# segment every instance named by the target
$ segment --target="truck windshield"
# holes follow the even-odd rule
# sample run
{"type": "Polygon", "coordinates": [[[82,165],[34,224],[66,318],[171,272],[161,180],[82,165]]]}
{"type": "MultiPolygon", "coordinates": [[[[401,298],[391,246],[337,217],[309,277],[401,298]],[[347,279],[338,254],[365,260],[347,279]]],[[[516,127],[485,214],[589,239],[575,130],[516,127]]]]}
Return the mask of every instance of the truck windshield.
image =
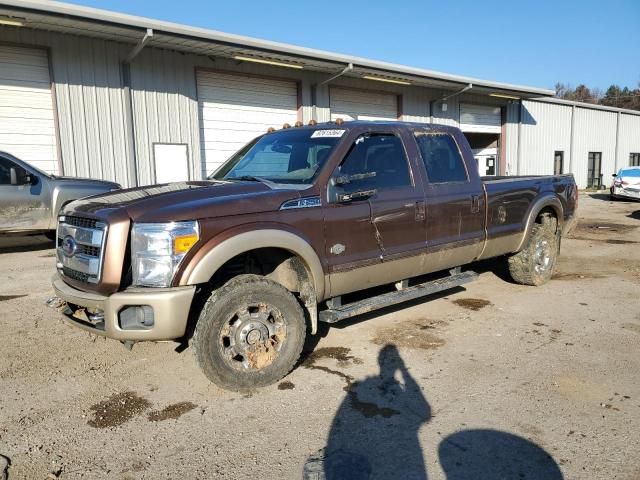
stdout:
{"type": "Polygon", "coordinates": [[[219,169],[211,175],[208,179],[241,180],[257,179],[283,184],[311,184],[326,162],[329,156],[346,130],[332,130],[290,129],[267,134],[252,141],[232,157],[219,169]]]}

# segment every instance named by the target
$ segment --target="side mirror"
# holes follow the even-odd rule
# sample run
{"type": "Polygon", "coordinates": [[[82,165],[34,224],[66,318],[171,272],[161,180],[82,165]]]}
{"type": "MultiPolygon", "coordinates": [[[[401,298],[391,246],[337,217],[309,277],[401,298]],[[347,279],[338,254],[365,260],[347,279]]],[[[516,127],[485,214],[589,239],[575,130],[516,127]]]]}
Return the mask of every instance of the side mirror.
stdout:
{"type": "Polygon", "coordinates": [[[30,174],[24,169],[18,166],[10,168],[10,181],[11,185],[18,185],[35,184],[37,178],[30,174]]]}

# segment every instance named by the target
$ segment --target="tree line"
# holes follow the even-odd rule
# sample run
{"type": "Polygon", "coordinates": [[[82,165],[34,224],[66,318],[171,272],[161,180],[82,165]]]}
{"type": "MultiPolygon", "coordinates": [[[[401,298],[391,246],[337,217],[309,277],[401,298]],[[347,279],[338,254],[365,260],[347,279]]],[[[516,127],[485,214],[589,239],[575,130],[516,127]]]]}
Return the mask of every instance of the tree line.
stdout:
{"type": "Polygon", "coordinates": [[[588,103],[635,110],[640,110],[640,82],[637,88],[631,89],[626,86],[622,88],[617,85],[611,85],[604,93],[601,89],[595,88],[591,89],[584,84],[580,84],[574,88],[567,84],[559,83],[555,84],[556,97],[558,98],[580,102],[588,103]]]}

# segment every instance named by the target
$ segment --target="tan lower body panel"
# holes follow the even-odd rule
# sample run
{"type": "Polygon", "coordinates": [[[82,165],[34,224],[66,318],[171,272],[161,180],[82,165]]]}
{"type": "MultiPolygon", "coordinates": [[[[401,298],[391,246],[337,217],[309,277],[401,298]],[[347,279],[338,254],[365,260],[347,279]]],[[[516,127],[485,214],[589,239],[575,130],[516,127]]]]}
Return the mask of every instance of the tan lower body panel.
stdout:
{"type": "Polygon", "coordinates": [[[330,274],[331,297],[337,296],[418,276],[462,265],[471,262],[478,253],[481,246],[478,242],[468,245],[445,249],[404,258],[379,263],[342,272],[330,274]]]}
{"type": "Polygon", "coordinates": [[[104,328],[97,328],[88,322],[83,321],[70,313],[63,313],[66,319],[74,325],[92,333],[121,341],[170,340],[183,336],[186,330],[188,316],[196,286],[170,288],[144,289],[132,289],[107,296],[81,291],[68,285],[56,274],[53,279],[53,287],[57,296],[69,304],[101,311],[104,315],[104,328]],[[151,306],[155,318],[153,326],[147,329],[125,330],[120,328],[119,313],[128,306],[151,306]]]}

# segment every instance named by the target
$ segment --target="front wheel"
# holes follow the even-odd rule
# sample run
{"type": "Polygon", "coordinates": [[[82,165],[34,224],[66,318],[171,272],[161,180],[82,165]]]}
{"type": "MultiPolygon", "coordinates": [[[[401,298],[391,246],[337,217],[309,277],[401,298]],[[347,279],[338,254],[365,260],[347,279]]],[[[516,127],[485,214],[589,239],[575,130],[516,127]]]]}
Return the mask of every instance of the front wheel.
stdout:
{"type": "Polygon", "coordinates": [[[557,228],[557,221],[555,217],[546,215],[541,218],[542,222],[534,224],[531,234],[525,248],[508,259],[509,272],[514,281],[521,284],[537,286],[542,285],[550,280],[554,272],[558,256],[559,246],[559,232],[557,228]]]}
{"type": "Polygon", "coordinates": [[[256,275],[240,275],[232,279],[213,293],[206,303],[197,322],[192,342],[198,363],[205,374],[212,382],[226,389],[237,391],[270,385],[285,377],[294,367],[302,351],[306,333],[306,325],[303,311],[295,297],[280,284],[256,275]]]}

